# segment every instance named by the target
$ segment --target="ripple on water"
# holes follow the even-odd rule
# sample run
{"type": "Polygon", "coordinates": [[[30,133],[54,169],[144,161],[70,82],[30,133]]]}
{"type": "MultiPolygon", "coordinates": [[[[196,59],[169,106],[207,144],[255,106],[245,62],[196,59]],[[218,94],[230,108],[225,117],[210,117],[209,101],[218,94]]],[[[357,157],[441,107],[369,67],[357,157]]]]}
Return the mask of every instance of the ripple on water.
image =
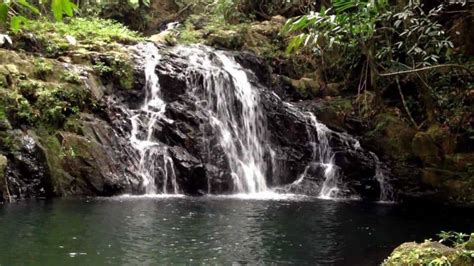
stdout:
{"type": "Polygon", "coordinates": [[[280,201],[298,201],[307,200],[311,198],[311,197],[305,195],[293,194],[283,194],[272,191],[264,191],[266,192],[251,193],[247,194],[247,193],[232,194],[226,195],[205,195],[209,198],[222,199],[235,199],[250,200],[254,200],[273,201],[271,200],[280,201]]]}

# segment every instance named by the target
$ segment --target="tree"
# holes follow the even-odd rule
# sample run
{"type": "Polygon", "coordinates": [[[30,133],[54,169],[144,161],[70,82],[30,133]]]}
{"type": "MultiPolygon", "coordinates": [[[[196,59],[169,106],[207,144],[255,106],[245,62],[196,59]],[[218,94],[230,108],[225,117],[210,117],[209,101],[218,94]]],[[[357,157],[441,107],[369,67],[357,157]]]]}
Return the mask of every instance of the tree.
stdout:
{"type": "Polygon", "coordinates": [[[400,76],[416,81],[419,94],[424,107],[426,118],[429,123],[435,123],[435,104],[432,99],[434,90],[430,84],[430,76],[434,72],[444,68],[466,68],[456,64],[452,60],[452,52],[453,44],[442,26],[437,20],[447,5],[440,5],[430,10],[426,10],[419,0],[406,1],[405,5],[391,5],[385,0],[333,0],[330,9],[321,8],[320,12],[314,12],[288,20],[283,30],[284,33],[301,33],[291,40],[288,47],[288,53],[297,51],[302,47],[310,47],[318,54],[328,49],[340,51],[342,56],[348,57],[361,54],[364,62],[361,73],[360,91],[364,89],[371,89],[375,92],[376,106],[380,107],[382,96],[379,81],[383,78],[389,85],[392,81],[398,85],[400,95],[404,108],[413,124],[417,124],[411,115],[400,88],[400,76]]]}

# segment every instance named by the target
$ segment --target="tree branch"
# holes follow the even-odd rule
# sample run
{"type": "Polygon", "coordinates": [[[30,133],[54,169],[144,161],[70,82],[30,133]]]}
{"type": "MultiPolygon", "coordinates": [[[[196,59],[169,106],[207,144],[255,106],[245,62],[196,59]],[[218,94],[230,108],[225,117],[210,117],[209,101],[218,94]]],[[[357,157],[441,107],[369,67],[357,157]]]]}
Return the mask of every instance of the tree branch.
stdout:
{"type": "Polygon", "coordinates": [[[439,65],[431,66],[415,69],[406,70],[402,71],[387,73],[379,73],[379,76],[384,77],[400,75],[414,73],[430,70],[442,68],[460,68],[464,70],[470,74],[468,75],[474,76],[470,69],[465,66],[456,64],[442,64],[444,65],[439,65]]]}

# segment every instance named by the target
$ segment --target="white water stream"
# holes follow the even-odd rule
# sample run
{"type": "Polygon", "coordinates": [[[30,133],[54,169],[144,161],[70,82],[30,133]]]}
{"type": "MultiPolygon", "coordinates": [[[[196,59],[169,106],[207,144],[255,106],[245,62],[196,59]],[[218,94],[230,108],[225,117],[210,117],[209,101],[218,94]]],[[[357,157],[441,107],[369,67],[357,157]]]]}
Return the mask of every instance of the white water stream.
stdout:
{"type": "Polygon", "coordinates": [[[168,152],[168,147],[159,142],[153,141],[153,137],[154,127],[159,120],[162,120],[171,123],[172,121],[165,117],[166,104],[161,97],[161,90],[158,76],[155,72],[156,66],[159,64],[161,57],[155,45],[149,43],[141,47],[145,57],[145,64],[144,68],[146,81],[145,87],[146,93],[145,100],[140,109],[133,115],[131,120],[132,124],[131,141],[132,146],[139,151],[139,161],[138,170],[141,177],[146,194],[168,193],[179,194],[179,187],[176,180],[176,176],[173,161],[168,152]],[[159,175],[164,177],[161,188],[157,189],[156,179],[159,175]]]}
{"type": "MultiPolygon", "coordinates": [[[[179,73],[186,76],[189,93],[195,100],[197,108],[204,112],[209,119],[213,134],[226,157],[233,181],[235,195],[263,195],[264,199],[275,194],[267,185],[266,176],[271,168],[274,172],[277,167],[274,159],[275,153],[270,147],[265,117],[259,97],[258,89],[253,86],[241,65],[224,52],[201,46],[180,46],[173,48],[173,53],[185,59],[187,66],[185,73],[179,73]]],[[[145,44],[140,48],[145,58],[144,68],[146,80],[145,88],[146,92],[145,101],[139,110],[132,111],[132,121],[131,144],[139,153],[139,162],[138,169],[146,194],[179,194],[180,190],[177,181],[173,161],[168,152],[169,147],[155,140],[154,134],[156,123],[173,123],[165,114],[166,104],[161,97],[161,90],[156,68],[162,58],[154,44],[145,44]]],[[[338,134],[348,147],[360,150],[360,143],[348,134],[334,132],[318,121],[314,114],[302,112],[289,103],[282,102],[291,113],[307,119],[307,132],[312,148],[312,156],[311,161],[294,185],[301,183],[305,178],[310,170],[321,169],[324,176],[318,198],[327,199],[335,199],[339,197],[339,169],[335,163],[335,157],[330,144],[331,135],[338,134]]],[[[390,196],[390,192],[387,188],[384,174],[378,163],[376,177],[381,186],[381,200],[387,200],[390,196]]]]}
{"type": "Polygon", "coordinates": [[[192,93],[196,100],[197,106],[203,110],[209,118],[214,133],[218,136],[219,144],[222,148],[228,161],[234,185],[234,192],[251,194],[269,191],[265,178],[265,174],[269,166],[264,158],[266,152],[271,152],[267,146],[267,138],[265,117],[260,106],[259,96],[255,88],[251,85],[246,73],[234,59],[223,52],[201,47],[189,47],[179,46],[173,51],[188,60],[189,65],[187,70],[188,84],[193,89],[192,93]]]}

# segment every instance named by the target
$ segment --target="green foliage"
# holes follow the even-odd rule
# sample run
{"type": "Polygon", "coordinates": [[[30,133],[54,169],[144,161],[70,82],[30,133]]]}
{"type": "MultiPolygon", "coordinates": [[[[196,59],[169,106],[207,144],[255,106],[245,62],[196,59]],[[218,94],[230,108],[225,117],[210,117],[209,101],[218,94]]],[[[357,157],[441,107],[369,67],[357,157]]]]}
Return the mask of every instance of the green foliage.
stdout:
{"type": "Polygon", "coordinates": [[[391,62],[392,68],[407,69],[407,68],[428,66],[448,61],[452,53],[453,44],[441,25],[436,19],[441,16],[444,5],[437,6],[426,13],[419,2],[415,1],[411,1],[399,12],[387,12],[380,17],[390,29],[390,38],[384,38],[381,46],[377,54],[377,58],[382,61],[391,62]]]}
{"type": "Polygon", "coordinates": [[[35,68],[30,75],[23,74],[20,78],[14,78],[10,87],[2,89],[0,89],[0,106],[5,117],[12,123],[14,127],[31,127],[53,129],[61,128],[69,118],[93,108],[94,103],[89,91],[83,85],[75,83],[76,78],[71,78],[73,82],[63,83],[57,79],[63,79],[63,76],[70,76],[73,74],[66,71],[61,73],[61,69],[53,68],[60,73],[51,73],[53,67],[49,59],[39,59],[37,64],[41,66],[39,70],[35,68]],[[41,74],[41,77],[38,76],[38,70],[41,74]]]}
{"type": "MultiPolygon", "coordinates": [[[[43,15],[37,7],[29,3],[28,0],[5,0],[0,5],[0,22],[4,25],[8,25],[12,32],[16,33],[20,31],[21,27],[30,23],[30,18],[37,18],[43,15]]],[[[54,17],[57,21],[61,21],[65,15],[71,17],[73,16],[76,9],[77,8],[75,4],[69,0],[51,0],[49,4],[50,6],[50,10],[54,17]]]]}
{"type": "Polygon", "coordinates": [[[440,237],[440,243],[444,243],[453,246],[461,245],[465,243],[469,240],[470,236],[469,234],[462,233],[451,231],[440,231],[442,232],[438,234],[438,237],[440,237]]]}
{"type": "Polygon", "coordinates": [[[27,25],[24,29],[35,33],[38,35],[45,36],[56,40],[60,38],[62,42],[66,42],[64,36],[69,35],[75,37],[77,41],[86,44],[93,44],[99,42],[107,43],[108,42],[134,43],[141,40],[139,33],[129,30],[121,24],[110,20],[106,20],[98,18],[74,18],[67,22],[60,22],[54,23],[46,21],[40,21],[27,25]]]}
{"type": "Polygon", "coordinates": [[[49,62],[41,58],[34,61],[35,71],[35,75],[40,79],[45,80],[47,76],[48,75],[52,73],[53,69],[53,65],[49,62]]]}
{"type": "Polygon", "coordinates": [[[67,71],[62,74],[61,79],[62,81],[74,84],[81,84],[81,78],[78,73],[77,73],[73,71],[67,71]]]}
{"type": "Polygon", "coordinates": [[[383,90],[391,86],[397,88],[401,100],[400,104],[412,124],[417,126],[426,120],[428,125],[439,121],[443,123],[453,120],[463,121],[465,91],[469,86],[467,71],[455,71],[452,66],[459,66],[459,57],[454,54],[454,46],[443,26],[440,22],[447,5],[439,5],[428,11],[419,0],[407,1],[406,6],[391,5],[385,0],[334,0],[329,10],[322,7],[320,11],[289,19],[282,30],[284,34],[291,34],[292,38],[287,48],[289,54],[302,50],[306,52],[311,51],[316,59],[321,61],[321,67],[329,73],[340,73],[337,81],[348,78],[344,75],[348,68],[360,74],[357,90],[359,95],[365,90],[371,89],[375,94],[374,109],[382,107],[383,90]],[[404,97],[403,86],[409,82],[418,90],[404,97]],[[439,71],[442,67],[449,70],[442,75],[448,82],[440,79],[439,71]],[[438,107],[449,110],[440,114],[436,111],[438,107]],[[331,63],[343,60],[339,65],[331,63]],[[453,95],[453,84],[457,90],[453,95]]]}
{"type": "Polygon", "coordinates": [[[109,55],[96,59],[93,66],[94,70],[99,74],[104,81],[109,82],[116,85],[125,90],[132,89],[134,84],[134,70],[132,64],[126,56],[113,54],[109,54],[109,55]]]}
{"type": "Polygon", "coordinates": [[[283,33],[295,32],[305,30],[307,30],[294,38],[290,43],[288,48],[288,52],[292,52],[303,46],[311,46],[332,48],[336,45],[340,46],[357,47],[364,47],[366,43],[372,39],[376,31],[376,24],[383,11],[385,11],[388,5],[388,1],[384,0],[378,1],[363,1],[353,0],[349,1],[341,0],[334,0],[332,8],[328,9],[323,8],[318,12],[311,12],[310,14],[290,19],[282,30],[283,33]]]}
{"type": "MultiPolygon", "coordinates": [[[[130,30],[118,23],[111,20],[105,20],[97,18],[73,18],[66,22],[34,21],[24,26],[24,32],[33,33],[36,37],[38,48],[49,57],[57,57],[74,48],[77,52],[80,48],[84,48],[88,51],[108,51],[116,47],[116,43],[132,44],[137,42],[143,40],[139,33],[130,30]],[[65,38],[68,36],[73,37],[75,41],[74,45],[65,38]]],[[[31,48],[29,47],[25,47],[25,50],[31,48]]]]}
{"type": "Polygon", "coordinates": [[[51,7],[53,13],[55,18],[58,22],[62,20],[64,15],[71,17],[74,15],[74,10],[76,9],[76,5],[69,0],[52,0],[51,7]]]}

